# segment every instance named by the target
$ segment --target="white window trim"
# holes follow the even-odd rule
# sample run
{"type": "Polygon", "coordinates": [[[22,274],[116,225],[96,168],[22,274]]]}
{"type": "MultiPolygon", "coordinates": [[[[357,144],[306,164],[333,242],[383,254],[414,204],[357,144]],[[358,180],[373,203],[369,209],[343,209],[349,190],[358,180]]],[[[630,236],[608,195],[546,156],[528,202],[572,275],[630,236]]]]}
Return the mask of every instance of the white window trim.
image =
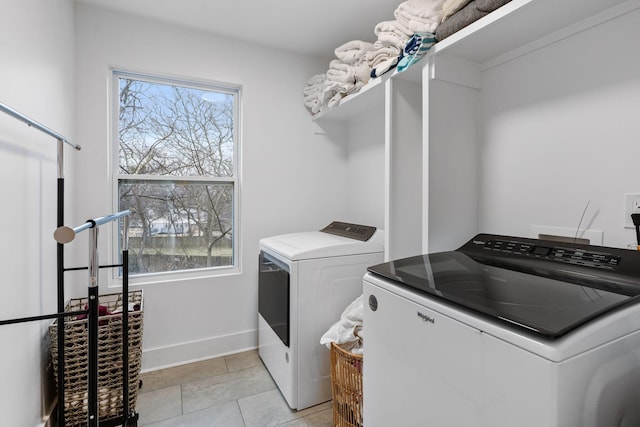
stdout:
{"type": "MultiPolygon", "coordinates": [[[[220,182],[233,182],[234,193],[233,220],[233,265],[186,270],[148,273],[129,276],[129,285],[140,285],[235,275],[242,273],[241,239],[242,229],[240,220],[241,204],[241,113],[242,92],[241,86],[227,83],[223,83],[199,79],[126,71],[120,68],[113,68],[109,70],[110,76],[110,86],[109,145],[110,178],[112,191],[112,206],[114,212],[118,210],[119,200],[118,183],[119,179],[138,180],[157,180],[161,181],[180,180],[180,177],[165,178],[152,175],[127,175],[119,174],[119,126],[117,118],[119,117],[119,78],[123,77],[165,84],[172,84],[199,89],[206,88],[213,90],[234,94],[236,101],[234,107],[234,146],[233,151],[234,173],[233,177],[190,177],[187,181],[220,182]]],[[[118,244],[119,234],[118,227],[113,227],[112,237],[109,241],[110,251],[116,261],[120,258],[121,253],[118,244]]],[[[119,269],[111,269],[112,273],[108,287],[115,288],[122,286],[122,279],[119,275],[119,269]]]]}

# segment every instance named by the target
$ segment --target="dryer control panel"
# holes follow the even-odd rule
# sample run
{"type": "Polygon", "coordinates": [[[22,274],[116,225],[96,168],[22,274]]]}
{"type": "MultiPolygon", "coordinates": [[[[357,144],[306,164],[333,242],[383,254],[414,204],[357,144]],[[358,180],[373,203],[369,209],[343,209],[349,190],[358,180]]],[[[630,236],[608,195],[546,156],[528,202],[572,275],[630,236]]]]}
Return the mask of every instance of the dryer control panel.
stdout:
{"type": "Polygon", "coordinates": [[[368,241],[372,237],[376,230],[376,227],[342,222],[335,221],[319,231],[340,236],[362,241],[368,241]]]}

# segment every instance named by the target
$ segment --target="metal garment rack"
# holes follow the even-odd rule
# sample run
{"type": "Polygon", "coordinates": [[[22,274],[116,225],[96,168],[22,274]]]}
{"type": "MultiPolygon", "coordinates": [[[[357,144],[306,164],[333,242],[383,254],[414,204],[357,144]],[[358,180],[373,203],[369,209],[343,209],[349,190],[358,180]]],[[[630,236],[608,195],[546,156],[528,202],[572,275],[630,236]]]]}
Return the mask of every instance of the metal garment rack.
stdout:
{"type": "MultiPolygon", "coordinates": [[[[64,353],[65,347],[64,318],[86,313],[90,329],[95,328],[91,339],[97,340],[98,315],[98,298],[97,273],[99,268],[121,267],[123,271],[123,296],[124,300],[122,325],[123,329],[123,420],[115,420],[114,426],[119,425],[127,426],[137,424],[138,414],[129,414],[128,391],[128,239],[126,215],[124,211],[110,216],[87,221],[88,222],[74,229],[64,228],[64,170],[63,153],[64,144],[68,144],[77,150],[81,149],[80,145],[72,143],[65,137],[3,103],[0,104],[1,111],[56,139],[58,143],[57,150],[57,220],[56,239],[61,238],[57,243],[57,313],[4,320],[0,320],[0,326],[21,323],[51,319],[57,319],[57,337],[58,359],[57,374],[58,378],[57,395],[57,419],[59,427],[65,427],[64,370],[64,353]],[[102,266],[97,265],[97,230],[99,225],[116,220],[125,215],[124,234],[122,238],[122,264],[102,266]],[[95,308],[90,303],[88,310],[75,312],[65,312],[64,272],[67,271],[89,269],[89,302],[94,294],[95,308]],[[86,267],[65,269],[64,264],[64,244],[72,240],[75,234],[90,228],[93,229],[91,241],[96,253],[90,247],[90,265],[86,267]],[[96,277],[94,286],[91,277],[96,277]]],[[[89,384],[88,400],[94,409],[93,420],[89,411],[86,424],[91,427],[98,425],[97,380],[97,341],[89,347],[89,376],[95,383],[89,384]]]]}
{"type": "MultiPolygon", "coordinates": [[[[129,412],[129,355],[128,324],[129,311],[128,288],[128,218],[130,211],[126,210],[103,217],[89,220],[79,226],[72,228],[64,226],[58,227],[54,233],[54,237],[58,243],[63,245],[73,241],[77,234],[86,230],[91,230],[89,238],[88,283],[88,308],[87,312],[88,326],[88,404],[87,427],[108,426],[124,426],[137,425],[138,414],[129,412]],[[119,267],[123,268],[122,291],[123,304],[122,321],[122,352],[123,416],[116,419],[110,419],[103,423],[99,423],[99,398],[98,375],[99,361],[98,357],[99,333],[99,269],[119,267]],[[122,237],[122,264],[100,266],[98,254],[98,236],[99,226],[118,220],[123,218],[122,237]]],[[[64,407],[58,406],[59,425],[64,426],[64,407]]],[[[59,349],[58,367],[64,363],[64,359],[59,357],[61,353],[59,349]]],[[[58,376],[58,384],[63,384],[62,377],[58,376]]],[[[85,269],[86,268],[73,268],[65,271],[85,269]]],[[[64,388],[60,391],[64,394],[64,388]]]]}

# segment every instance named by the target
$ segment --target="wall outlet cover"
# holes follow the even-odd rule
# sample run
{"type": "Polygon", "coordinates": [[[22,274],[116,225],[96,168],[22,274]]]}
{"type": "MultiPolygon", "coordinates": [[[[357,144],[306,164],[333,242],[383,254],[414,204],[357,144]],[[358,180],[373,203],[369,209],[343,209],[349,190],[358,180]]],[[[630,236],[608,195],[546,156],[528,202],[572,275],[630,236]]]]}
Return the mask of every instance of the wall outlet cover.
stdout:
{"type": "Polygon", "coordinates": [[[635,228],[635,227],[631,219],[631,213],[640,213],[640,193],[624,193],[624,227],[627,228],[635,228]]]}

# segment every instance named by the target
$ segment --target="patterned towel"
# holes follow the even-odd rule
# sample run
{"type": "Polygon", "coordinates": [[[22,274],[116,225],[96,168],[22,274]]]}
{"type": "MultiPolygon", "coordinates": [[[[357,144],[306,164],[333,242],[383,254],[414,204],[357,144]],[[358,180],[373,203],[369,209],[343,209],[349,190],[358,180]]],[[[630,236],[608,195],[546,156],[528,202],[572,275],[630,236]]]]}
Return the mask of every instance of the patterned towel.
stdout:
{"type": "Polygon", "coordinates": [[[415,33],[404,48],[404,56],[399,61],[396,68],[400,73],[405,70],[410,66],[420,60],[424,55],[437,41],[433,33],[415,33]]]}

